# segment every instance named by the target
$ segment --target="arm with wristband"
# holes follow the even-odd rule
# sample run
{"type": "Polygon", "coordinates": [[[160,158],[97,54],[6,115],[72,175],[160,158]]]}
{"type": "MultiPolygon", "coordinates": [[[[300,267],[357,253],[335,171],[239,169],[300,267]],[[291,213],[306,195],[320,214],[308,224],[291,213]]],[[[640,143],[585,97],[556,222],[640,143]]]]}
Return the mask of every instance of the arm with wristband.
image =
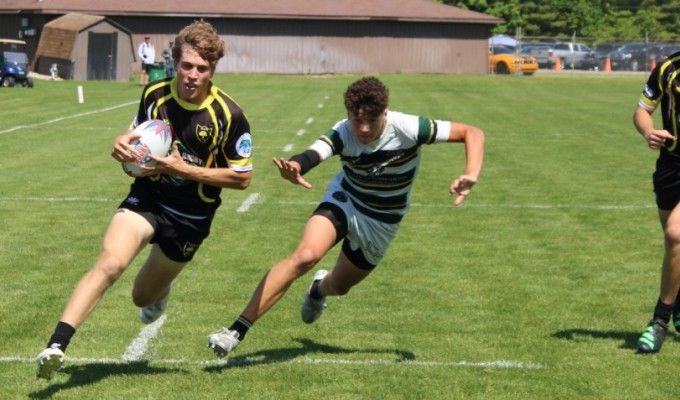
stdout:
{"type": "Polygon", "coordinates": [[[302,176],[319,164],[322,160],[320,155],[315,150],[308,149],[302,153],[292,156],[289,160],[285,160],[283,157],[277,158],[273,158],[273,161],[279,170],[280,176],[294,184],[298,184],[308,189],[312,189],[312,185],[305,180],[302,176]]]}

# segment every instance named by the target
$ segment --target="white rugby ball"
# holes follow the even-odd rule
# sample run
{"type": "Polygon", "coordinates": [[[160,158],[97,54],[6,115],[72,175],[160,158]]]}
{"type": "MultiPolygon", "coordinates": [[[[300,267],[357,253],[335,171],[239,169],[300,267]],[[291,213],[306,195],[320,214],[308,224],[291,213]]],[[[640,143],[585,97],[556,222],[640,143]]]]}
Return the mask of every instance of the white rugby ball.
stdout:
{"type": "Polygon", "coordinates": [[[134,146],[138,154],[135,161],[122,163],[123,170],[130,176],[135,177],[141,176],[144,172],[139,165],[152,166],[156,163],[148,157],[153,154],[157,156],[164,157],[170,153],[172,144],[172,131],[169,125],[160,120],[147,120],[136,127],[132,132],[141,136],[130,144],[134,146]]]}

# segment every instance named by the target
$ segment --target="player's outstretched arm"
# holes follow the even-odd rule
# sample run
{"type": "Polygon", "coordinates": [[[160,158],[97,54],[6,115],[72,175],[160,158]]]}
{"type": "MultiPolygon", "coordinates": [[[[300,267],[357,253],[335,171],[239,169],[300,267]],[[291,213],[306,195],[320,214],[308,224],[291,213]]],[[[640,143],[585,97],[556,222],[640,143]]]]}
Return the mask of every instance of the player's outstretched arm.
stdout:
{"type": "Polygon", "coordinates": [[[454,206],[459,206],[464,201],[465,197],[469,195],[472,187],[476,184],[477,179],[475,177],[468,175],[461,175],[460,177],[453,181],[450,187],[449,194],[452,196],[457,195],[457,196],[454,202],[454,206]]]}
{"type": "Polygon", "coordinates": [[[305,180],[302,176],[301,172],[301,167],[299,163],[295,161],[289,161],[281,157],[277,158],[273,158],[273,162],[277,167],[282,178],[283,178],[291,182],[291,183],[300,185],[308,189],[312,189],[312,185],[305,180]]]}
{"type": "Polygon", "coordinates": [[[452,122],[449,137],[449,142],[462,142],[465,144],[466,156],[466,165],[464,174],[459,177],[452,182],[449,189],[449,194],[452,196],[457,195],[453,205],[459,206],[470,193],[472,188],[476,183],[481,171],[484,155],[484,146],[485,136],[482,130],[476,127],[465,124],[452,122]]]}

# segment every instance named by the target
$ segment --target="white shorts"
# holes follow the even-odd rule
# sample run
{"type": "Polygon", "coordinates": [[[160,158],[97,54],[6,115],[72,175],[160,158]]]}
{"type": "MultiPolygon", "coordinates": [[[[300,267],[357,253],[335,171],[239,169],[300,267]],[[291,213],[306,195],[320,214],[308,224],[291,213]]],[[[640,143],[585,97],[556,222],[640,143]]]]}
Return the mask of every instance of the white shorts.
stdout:
{"type": "Polygon", "coordinates": [[[378,221],[363,214],[355,208],[353,203],[350,199],[348,193],[344,191],[341,185],[341,178],[338,174],[330,182],[324,195],[322,202],[332,203],[342,209],[347,219],[348,229],[347,238],[352,250],[360,249],[368,262],[376,266],[385,255],[386,251],[397,232],[399,227],[399,223],[390,224],[378,221]]]}

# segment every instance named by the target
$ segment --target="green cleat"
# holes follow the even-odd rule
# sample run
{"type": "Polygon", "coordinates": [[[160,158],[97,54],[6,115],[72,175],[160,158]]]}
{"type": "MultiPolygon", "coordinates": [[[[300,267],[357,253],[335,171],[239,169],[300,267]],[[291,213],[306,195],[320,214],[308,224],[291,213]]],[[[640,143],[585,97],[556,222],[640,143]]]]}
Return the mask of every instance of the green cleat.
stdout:
{"type": "Polygon", "coordinates": [[[637,349],[639,353],[646,354],[655,353],[659,352],[665,339],[668,328],[668,324],[660,319],[656,318],[650,321],[646,329],[639,338],[637,345],[637,349]]]}
{"type": "Polygon", "coordinates": [[[676,332],[680,332],[680,296],[676,301],[673,311],[673,322],[676,332]]]}

